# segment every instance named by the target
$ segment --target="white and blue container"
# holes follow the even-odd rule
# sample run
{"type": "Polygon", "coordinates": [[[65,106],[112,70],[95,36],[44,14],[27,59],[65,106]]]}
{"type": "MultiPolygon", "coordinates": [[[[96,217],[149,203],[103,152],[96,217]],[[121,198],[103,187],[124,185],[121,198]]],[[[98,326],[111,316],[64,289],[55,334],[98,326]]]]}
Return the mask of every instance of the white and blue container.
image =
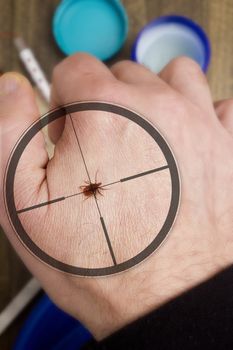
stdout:
{"type": "Polygon", "coordinates": [[[209,39],[203,29],[196,23],[190,19],[182,16],[174,15],[170,15],[157,18],[145,26],[139,33],[134,43],[131,54],[132,61],[133,60],[140,63],[157,73],[162,70],[164,66],[174,58],[181,56],[188,56],[197,62],[205,73],[206,72],[210,61],[211,51],[209,39]]]}

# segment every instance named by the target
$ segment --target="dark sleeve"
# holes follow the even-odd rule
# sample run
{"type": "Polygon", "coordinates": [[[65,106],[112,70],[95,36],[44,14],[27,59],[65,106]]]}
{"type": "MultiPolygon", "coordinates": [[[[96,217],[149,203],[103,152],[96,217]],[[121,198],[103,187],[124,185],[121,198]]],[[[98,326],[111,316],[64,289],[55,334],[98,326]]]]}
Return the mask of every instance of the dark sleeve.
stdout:
{"type": "Polygon", "coordinates": [[[197,350],[216,349],[233,350],[233,264],[225,270],[219,273],[212,278],[165,304],[158,309],[132,323],[100,342],[91,341],[84,349],[87,350],[138,350],[150,350],[154,349],[159,350],[165,349],[174,350],[182,350],[193,349],[197,350]]]}

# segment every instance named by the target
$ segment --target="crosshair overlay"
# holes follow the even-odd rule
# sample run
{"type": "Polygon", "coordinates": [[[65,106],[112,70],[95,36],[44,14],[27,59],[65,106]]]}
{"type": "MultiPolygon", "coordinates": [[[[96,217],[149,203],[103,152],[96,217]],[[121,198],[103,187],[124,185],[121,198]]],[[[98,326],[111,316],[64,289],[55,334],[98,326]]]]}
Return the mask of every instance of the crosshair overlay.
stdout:
{"type": "MultiPolygon", "coordinates": [[[[5,176],[5,203],[9,219],[14,230],[21,241],[34,255],[47,264],[62,271],[76,275],[87,276],[102,276],[120,272],[129,268],[139,263],[157,249],[166,237],[172,226],[176,216],[179,204],[180,194],[180,182],[176,162],[172,153],[167,143],[157,129],[153,126],[145,119],[136,113],[122,106],[104,102],[79,102],[67,105],[50,112],[32,125],[21,137],[11,154],[5,176]],[[36,204],[35,205],[17,210],[14,198],[14,184],[16,169],[19,161],[27,145],[38,132],[46,125],[66,115],[70,117],[81,154],[82,150],[73,123],[71,114],[75,112],[81,112],[83,111],[104,111],[126,118],[135,123],[146,131],[160,148],[165,158],[167,163],[161,167],[153,169],[148,169],[141,173],[132,175],[107,184],[103,184],[102,187],[124,182],[156,172],[169,169],[170,173],[172,194],[169,208],[167,216],[160,230],[151,243],[137,255],[121,263],[117,263],[112,247],[105,222],[97,201],[96,195],[94,194],[96,204],[99,214],[100,220],[112,259],[113,265],[101,268],[85,268],[71,265],[60,261],[54,258],[38,247],[33,241],[25,230],[20,220],[20,214],[47,205],[56,205],[56,203],[81,194],[81,192],[55,198],[47,202],[36,204]]],[[[86,167],[87,175],[90,181],[90,176],[86,167]]],[[[83,161],[85,164],[85,160],[82,154],[83,161]]]]}

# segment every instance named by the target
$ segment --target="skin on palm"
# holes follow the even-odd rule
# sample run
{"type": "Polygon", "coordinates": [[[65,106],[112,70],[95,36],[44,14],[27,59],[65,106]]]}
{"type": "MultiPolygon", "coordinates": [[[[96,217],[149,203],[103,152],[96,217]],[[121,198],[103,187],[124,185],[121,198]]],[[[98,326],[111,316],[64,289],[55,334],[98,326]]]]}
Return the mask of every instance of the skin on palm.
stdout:
{"type": "MultiPolygon", "coordinates": [[[[120,80],[116,80],[102,64],[87,56],[78,55],[65,60],[55,71],[54,78],[53,103],[58,105],[77,100],[103,100],[123,105],[135,110],[143,115],[160,130],[170,144],[179,165],[182,188],[182,195],[179,214],[168,238],[158,251],[141,264],[121,274],[97,279],[90,279],[69,276],[53,270],[30,255],[15,237],[5,216],[1,218],[1,223],[13,245],[32,272],[39,278],[47,292],[59,306],[82,321],[99,340],[134,319],[142,315],[202,281],[232,263],[233,240],[232,233],[233,199],[231,188],[233,177],[233,158],[232,154],[233,140],[229,131],[222,126],[215,113],[205,80],[195,63],[187,59],[173,62],[173,68],[162,73],[160,78],[143,68],[132,63],[127,63],[113,67],[112,72],[120,80]],[[74,75],[73,70],[82,73],[82,88],[77,92],[74,88],[80,80],[80,74],[74,75]]],[[[27,173],[22,163],[23,176],[38,189],[34,195],[33,200],[44,196],[56,194],[60,187],[60,177],[69,184],[69,178],[65,177],[63,166],[59,168],[62,159],[67,160],[67,151],[71,146],[69,142],[70,129],[67,123],[62,136],[57,143],[55,156],[47,165],[45,157],[41,156],[40,171],[27,173]]],[[[128,125],[119,126],[115,123],[103,122],[99,126],[97,117],[92,126],[87,128],[84,121],[79,123],[78,129],[88,140],[87,133],[93,134],[95,130],[102,130],[109,149],[119,149],[119,140],[113,138],[113,135],[124,135],[127,141],[135,131],[128,125]]],[[[99,165],[94,139],[95,152],[91,152],[93,177],[99,165]]],[[[136,214],[130,206],[127,217],[134,230],[137,221],[136,214]]],[[[40,220],[33,213],[28,223],[31,232],[35,232],[34,220],[40,220]]],[[[22,197],[24,192],[18,188],[17,193],[20,205],[24,205],[22,197]]],[[[150,196],[144,203],[146,212],[153,200],[150,196]]],[[[85,178],[81,169],[76,169],[80,182],[85,178]]],[[[105,183],[105,174],[100,168],[101,182],[105,183]]],[[[61,124],[53,128],[58,136],[61,124]]],[[[73,157],[77,157],[77,152],[69,150],[73,157]]],[[[147,161],[153,159],[149,150],[147,161]]],[[[90,218],[90,207],[85,214],[90,218]]],[[[132,143],[131,150],[139,146],[132,143]]],[[[122,202],[124,197],[119,197],[117,201],[122,202]]],[[[92,147],[87,141],[85,147],[92,147]]],[[[46,227],[55,223],[47,222],[46,227]]],[[[69,159],[69,167],[74,163],[69,159]]],[[[152,184],[148,182],[150,192],[152,184]]],[[[111,210],[107,204],[105,210],[111,210]]],[[[144,149],[150,149],[147,144],[144,149]]],[[[86,205],[91,205],[88,199],[86,205]]]]}

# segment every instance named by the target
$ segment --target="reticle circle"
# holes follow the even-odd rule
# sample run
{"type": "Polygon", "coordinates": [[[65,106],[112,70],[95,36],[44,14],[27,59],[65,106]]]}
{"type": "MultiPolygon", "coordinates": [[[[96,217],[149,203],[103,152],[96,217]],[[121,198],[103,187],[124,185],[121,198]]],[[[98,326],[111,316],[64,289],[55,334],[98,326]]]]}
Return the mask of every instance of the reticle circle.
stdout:
{"type": "MultiPolygon", "coordinates": [[[[180,183],[177,165],[171,149],[159,131],[148,121],[137,113],[122,106],[104,102],[89,101],[91,102],[78,102],[63,106],[46,114],[42,118],[31,125],[20,138],[13,150],[9,160],[5,176],[5,203],[9,219],[12,226],[19,239],[30,252],[42,261],[56,269],[75,275],[84,276],[101,276],[113,274],[126,270],[141,262],[155,251],[165,239],[169,232],[175,220],[179,206],[180,194],[180,183]],[[154,232],[152,237],[146,246],[142,246],[140,251],[133,256],[129,256],[125,259],[115,253],[114,238],[117,235],[116,231],[113,237],[109,231],[108,226],[110,219],[102,210],[101,203],[110,196],[111,191],[105,191],[104,196],[99,199],[95,196],[87,201],[83,200],[81,192],[74,194],[68,194],[56,196],[47,201],[34,204],[24,208],[19,208],[15,200],[15,195],[14,188],[17,171],[17,167],[26,148],[33,138],[47,125],[65,116],[69,118],[73,128],[74,134],[74,140],[82,154],[82,150],[75,127],[75,123],[80,114],[86,112],[100,112],[107,118],[113,116],[122,120],[127,120],[137,128],[137,132],[141,132],[161,152],[164,162],[154,168],[141,169],[141,171],[136,173],[125,173],[118,179],[109,179],[107,184],[103,183],[103,186],[109,187],[109,183],[115,184],[114,190],[117,192],[123,186],[127,186],[130,201],[130,187],[133,182],[139,181],[141,186],[149,178],[156,181],[158,174],[164,172],[167,180],[165,190],[169,192],[166,215],[162,219],[158,232],[154,232]],[[95,225],[98,226],[98,235],[101,231],[102,238],[106,244],[106,254],[108,254],[110,260],[107,266],[79,266],[74,263],[69,263],[55,257],[40,246],[36,242],[27,231],[22,221],[22,215],[27,215],[32,211],[38,211],[47,206],[57,206],[58,216],[63,215],[64,208],[58,206],[63,204],[70,200],[75,201],[77,197],[79,201],[79,206],[83,203],[93,203],[93,209],[95,206],[97,220],[95,225]]],[[[143,206],[150,199],[146,192],[143,198],[143,206]]],[[[121,222],[119,233],[124,238],[124,227],[121,222]]],[[[156,186],[160,186],[160,182],[155,182],[154,195],[156,199],[156,186]]],[[[146,213],[143,213],[143,220],[150,222],[151,218],[145,218],[146,213]]],[[[132,197],[132,201],[135,201],[135,190],[131,193],[132,197]]],[[[139,136],[135,140],[136,143],[140,142],[139,136]]],[[[83,154],[82,155],[85,165],[87,171],[88,171],[83,154]]],[[[157,202],[161,203],[161,198],[157,197],[157,202]]],[[[79,212],[77,212],[77,223],[79,219],[79,212]]],[[[113,209],[119,214],[118,208],[113,209]]],[[[66,175],[69,176],[68,170],[66,175]]],[[[116,240],[120,240],[119,236],[116,240]]]]}

